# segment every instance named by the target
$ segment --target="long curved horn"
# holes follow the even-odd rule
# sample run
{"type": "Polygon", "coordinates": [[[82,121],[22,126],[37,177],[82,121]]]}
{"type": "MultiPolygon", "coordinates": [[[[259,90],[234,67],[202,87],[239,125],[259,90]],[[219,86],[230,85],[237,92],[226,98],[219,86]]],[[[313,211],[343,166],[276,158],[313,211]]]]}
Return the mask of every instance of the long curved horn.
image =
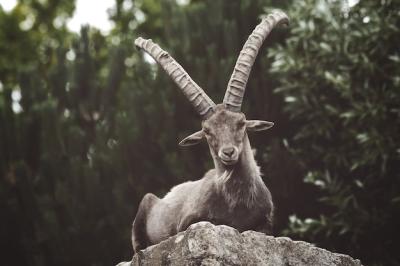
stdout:
{"type": "Polygon", "coordinates": [[[185,95],[189,100],[203,119],[207,118],[214,110],[215,104],[199,86],[193,81],[189,75],[178,62],[175,61],[167,52],[162,49],[150,39],[147,40],[140,37],[135,40],[135,45],[145,51],[154,58],[157,62],[167,73],[175,82],[182,90],[185,95]]]}
{"type": "Polygon", "coordinates": [[[228,84],[223,102],[229,110],[236,112],[240,112],[244,93],[249,76],[259,50],[263,42],[271,31],[276,25],[289,23],[289,18],[283,11],[274,11],[273,13],[268,15],[254,30],[248,38],[241,51],[228,84]]]}

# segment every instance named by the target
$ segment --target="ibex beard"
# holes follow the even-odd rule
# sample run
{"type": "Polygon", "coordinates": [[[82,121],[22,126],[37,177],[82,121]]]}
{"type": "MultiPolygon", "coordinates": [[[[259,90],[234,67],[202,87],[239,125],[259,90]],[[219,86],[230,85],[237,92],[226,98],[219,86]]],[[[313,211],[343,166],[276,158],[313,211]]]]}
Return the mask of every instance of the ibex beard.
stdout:
{"type": "Polygon", "coordinates": [[[140,204],[132,227],[132,241],[134,252],[146,248],[182,231],[195,222],[204,221],[231,226],[241,231],[254,230],[269,234],[272,230],[273,210],[273,204],[271,194],[261,178],[261,174],[252,151],[247,132],[266,130],[273,126],[272,122],[257,120],[247,120],[244,114],[240,111],[245,89],[252,65],[263,42],[274,26],[283,23],[288,23],[287,15],[280,11],[275,11],[262,20],[249,37],[244,46],[238,58],[224,97],[223,103],[216,105],[171,56],[150,40],[140,38],[136,39],[135,44],[150,54],[171,77],[182,90],[202,118],[202,128],[180,142],[180,146],[188,146],[196,144],[206,139],[213,159],[215,168],[207,172],[201,180],[191,181],[173,187],[165,197],[161,199],[150,193],[146,194],[140,204]]]}

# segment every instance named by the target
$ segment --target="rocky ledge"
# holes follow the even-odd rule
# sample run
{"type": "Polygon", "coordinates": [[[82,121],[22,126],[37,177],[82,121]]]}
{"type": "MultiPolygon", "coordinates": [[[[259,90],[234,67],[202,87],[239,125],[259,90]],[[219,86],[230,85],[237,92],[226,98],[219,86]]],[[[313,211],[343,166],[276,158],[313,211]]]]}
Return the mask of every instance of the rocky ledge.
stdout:
{"type": "Polygon", "coordinates": [[[336,265],[349,266],[361,265],[361,262],[346,255],[330,252],[324,249],[318,248],[308,243],[301,241],[294,241],[285,237],[272,237],[258,232],[250,231],[240,233],[235,229],[222,225],[216,226],[208,222],[200,222],[190,226],[185,232],[182,232],[156,245],[151,246],[135,255],[131,262],[122,262],[116,266],[136,266],[141,265],[145,266],[166,265],[267,265],[275,266],[286,265],[336,265]]]}

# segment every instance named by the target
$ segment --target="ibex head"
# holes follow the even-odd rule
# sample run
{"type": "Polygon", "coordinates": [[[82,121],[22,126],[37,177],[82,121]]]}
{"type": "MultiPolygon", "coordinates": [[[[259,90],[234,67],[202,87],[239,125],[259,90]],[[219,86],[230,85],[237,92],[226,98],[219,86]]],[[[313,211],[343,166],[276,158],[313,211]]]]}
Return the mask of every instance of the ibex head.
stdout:
{"type": "Polygon", "coordinates": [[[237,162],[242,151],[244,138],[246,135],[246,131],[256,131],[265,130],[273,126],[272,122],[256,120],[246,120],[244,113],[230,111],[223,103],[215,106],[214,111],[211,116],[202,122],[202,130],[199,131],[187,137],[180,142],[180,145],[185,146],[193,145],[199,143],[204,138],[206,138],[211,151],[215,154],[224,165],[232,165],[237,162]]]}
{"type": "Polygon", "coordinates": [[[240,111],[245,90],[246,85],[253,65],[259,50],[264,40],[275,26],[283,23],[288,24],[289,20],[286,14],[280,11],[276,11],[264,18],[261,22],[253,31],[244,45],[241,51],[228,84],[223,103],[216,105],[207,95],[190,77],[182,67],[173,58],[150,39],[146,40],[140,37],[135,40],[136,46],[144,50],[154,58],[182,90],[202,118],[202,130],[192,134],[181,141],[179,145],[186,146],[193,145],[199,143],[202,139],[206,138],[211,151],[217,156],[224,165],[233,165],[238,161],[243,147],[243,142],[248,131],[257,131],[269,129],[273,126],[272,122],[256,120],[247,120],[244,114],[240,111]]]}

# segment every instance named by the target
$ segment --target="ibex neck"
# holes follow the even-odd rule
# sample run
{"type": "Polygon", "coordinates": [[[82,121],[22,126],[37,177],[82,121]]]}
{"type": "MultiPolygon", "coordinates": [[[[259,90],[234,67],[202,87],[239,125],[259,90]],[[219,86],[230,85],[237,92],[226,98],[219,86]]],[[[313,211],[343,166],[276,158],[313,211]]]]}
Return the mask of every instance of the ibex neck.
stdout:
{"type": "Polygon", "coordinates": [[[222,164],[213,152],[211,152],[213,157],[217,173],[216,179],[216,183],[219,190],[225,198],[230,209],[235,208],[236,204],[242,203],[249,207],[254,204],[257,193],[257,186],[262,182],[259,167],[258,167],[253,154],[248,137],[246,134],[243,144],[243,148],[239,160],[236,165],[230,168],[222,164]]]}

